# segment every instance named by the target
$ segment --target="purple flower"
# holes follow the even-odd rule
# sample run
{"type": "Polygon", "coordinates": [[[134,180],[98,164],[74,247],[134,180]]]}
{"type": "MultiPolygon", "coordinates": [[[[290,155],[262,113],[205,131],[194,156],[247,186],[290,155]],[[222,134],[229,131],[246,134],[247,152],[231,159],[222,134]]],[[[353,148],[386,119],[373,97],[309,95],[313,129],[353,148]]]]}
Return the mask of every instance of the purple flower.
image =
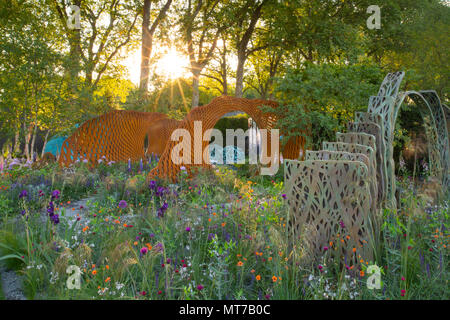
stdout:
{"type": "Polygon", "coordinates": [[[287,198],[286,194],[282,194],[283,199],[286,199],[287,198]]]}
{"type": "Polygon", "coordinates": [[[60,195],[60,191],[58,190],[54,190],[52,193],[52,199],[58,199],[60,195]]]}
{"type": "Polygon", "coordinates": [[[210,241],[215,237],[215,233],[209,233],[208,236],[208,241],[210,241]]]}
{"type": "Polygon", "coordinates": [[[119,203],[119,208],[124,209],[127,207],[127,202],[125,200],[121,200],[119,203]]]}
{"type": "Polygon", "coordinates": [[[155,189],[157,184],[156,185],[156,181],[152,180],[151,182],[150,180],[149,187],[152,191],[153,190],[155,189]]]}
{"type": "Polygon", "coordinates": [[[26,213],[26,211],[24,210],[23,211],[22,209],[21,214],[23,217],[26,213]]]}
{"type": "Polygon", "coordinates": [[[59,217],[59,215],[58,214],[54,214],[54,215],[50,217],[50,218],[55,225],[56,225],[60,222],[59,217]]]}
{"type": "Polygon", "coordinates": [[[156,193],[155,193],[157,197],[160,197],[165,194],[167,190],[165,190],[167,189],[161,186],[159,186],[158,188],[157,186],[157,190],[156,193]]]}
{"type": "Polygon", "coordinates": [[[161,208],[158,209],[158,214],[157,212],[158,217],[163,217],[166,210],[167,210],[168,206],[168,205],[165,201],[161,208]]]}
{"type": "Polygon", "coordinates": [[[50,201],[47,207],[47,211],[50,217],[52,217],[54,213],[54,205],[52,201],[50,201]]]}
{"type": "Polygon", "coordinates": [[[26,190],[22,190],[20,194],[19,193],[19,198],[27,197],[28,196],[28,192],[26,190]]]}
{"type": "Polygon", "coordinates": [[[146,247],[142,247],[140,250],[140,253],[143,255],[147,254],[148,250],[146,247]]]}
{"type": "Polygon", "coordinates": [[[141,173],[143,170],[143,163],[141,158],[140,160],[139,166],[141,173]]]}
{"type": "Polygon", "coordinates": [[[204,285],[203,287],[200,283],[197,287],[198,290],[200,291],[204,289],[204,285]]]}
{"type": "Polygon", "coordinates": [[[185,231],[186,230],[188,232],[192,231],[191,230],[191,228],[190,227],[186,227],[185,231]]]}
{"type": "Polygon", "coordinates": [[[340,221],[339,224],[341,227],[341,228],[345,228],[344,222],[342,221],[340,221]]]}

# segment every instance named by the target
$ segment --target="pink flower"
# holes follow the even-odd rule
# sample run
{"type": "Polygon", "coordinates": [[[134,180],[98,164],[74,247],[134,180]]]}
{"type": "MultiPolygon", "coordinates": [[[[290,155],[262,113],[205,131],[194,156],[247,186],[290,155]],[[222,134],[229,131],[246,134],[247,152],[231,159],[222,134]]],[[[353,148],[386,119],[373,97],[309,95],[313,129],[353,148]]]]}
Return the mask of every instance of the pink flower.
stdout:
{"type": "Polygon", "coordinates": [[[405,277],[402,277],[401,280],[404,281],[405,281],[405,277]]]}
{"type": "Polygon", "coordinates": [[[204,286],[203,286],[199,284],[197,287],[197,288],[200,292],[203,288],[204,290],[204,286]]]}
{"type": "Polygon", "coordinates": [[[192,231],[191,230],[191,228],[190,227],[186,227],[185,231],[186,230],[188,232],[192,231]]]}
{"type": "Polygon", "coordinates": [[[140,253],[143,255],[147,254],[148,250],[146,247],[142,247],[140,250],[140,253]]]}

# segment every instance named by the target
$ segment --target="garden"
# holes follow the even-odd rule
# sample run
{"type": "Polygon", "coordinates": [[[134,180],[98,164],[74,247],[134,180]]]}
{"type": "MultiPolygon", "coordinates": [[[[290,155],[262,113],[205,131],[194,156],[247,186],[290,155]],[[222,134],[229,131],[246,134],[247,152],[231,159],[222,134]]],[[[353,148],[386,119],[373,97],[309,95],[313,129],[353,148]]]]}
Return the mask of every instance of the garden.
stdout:
{"type": "Polygon", "coordinates": [[[444,2],[388,1],[381,5],[382,28],[369,28],[369,1],[228,1],[125,1],[115,0],[83,1],[8,1],[0,3],[0,300],[449,300],[450,172],[448,85],[448,45],[449,5],[444,2]],[[271,175],[264,174],[261,153],[267,150],[261,132],[267,129],[271,133],[270,164],[280,164],[271,175]],[[245,138],[224,145],[212,140],[209,128],[224,136],[228,130],[249,132],[245,138]],[[200,147],[208,147],[210,152],[197,151],[195,138],[184,139],[178,146],[174,134],[178,129],[192,135],[198,122],[202,122],[200,147]],[[181,144],[189,154],[187,162],[180,162],[173,154],[181,144]],[[206,163],[192,163],[200,152],[206,163]]]}

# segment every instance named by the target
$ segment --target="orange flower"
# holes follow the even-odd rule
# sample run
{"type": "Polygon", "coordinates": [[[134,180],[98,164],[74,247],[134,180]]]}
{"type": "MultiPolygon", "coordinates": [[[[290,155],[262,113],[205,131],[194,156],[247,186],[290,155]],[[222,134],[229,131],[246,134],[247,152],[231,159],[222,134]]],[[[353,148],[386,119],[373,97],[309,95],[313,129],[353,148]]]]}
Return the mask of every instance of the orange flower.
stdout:
{"type": "Polygon", "coordinates": [[[148,249],[148,250],[152,250],[152,245],[149,243],[147,243],[146,246],[148,249]]]}
{"type": "Polygon", "coordinates": [[[223,227],[225,227],[226,223],[224,222],[220,225],[223,227]]]}
{"type": "Polygon", "coordinates": [[[254,273],[256,271],[253,269],[252,268],[251,273],[254,273]]]}
{"type": "Polygon", "coordinates": [[[133,244],[136,246],[138,243],[136,240],[133,244]]]}
{"type": "Polygon", "coordinates": [[[364,272],[362,269],[360,272],[360,276],[363,277],[364,277],[364,272]]]}
{"type": "Polygon", "coordinates": [[[112,278],[108,277],[105,279],[105,283],[109,282],[111,279],[112,278]]]}
{"type": "Polygon", "coordinates": [[[96,275],[97,273],[96,269],[95,271],[94,269],[92,272],[93,275],[96,275]]]}
{"type": "Polygon", "coordinates": [[[271,261],[272,259],[272,257],[270,257],[269,256],[268,261],[271,261]]]}
{"type": "Polygon", "coordinates": [[[107,265],[105,266],[108,271],[109,269],[109,265],[107,265]]]}
{"type": "Polygon", "coordinates": [[[243,262],[241,261],[240,260],[237,264],[237,266],[240,266],[238,267],[243,266],[243,262]]]}
{"type": "Polygon", "coordinates": [[[257,275],[256,278],[257,281],[261,280],[261,276],[259,275],[257,275]]]}
{"type": "Polygon", "coordinates": [[[210,218],[208,218],[208,222],[211,222],[212,219],[210,218]]]}
{"type": "Polygon", "coordinates": [[[356,252],[356,248],[353,248],[352,252],[353,250],[354,254],[356,252]]]}
{"type": "Polygon", "coordinates": [[[272,279],[273,282],[275,282],[279,279],[275,276],[273,276],[272,279]]]}

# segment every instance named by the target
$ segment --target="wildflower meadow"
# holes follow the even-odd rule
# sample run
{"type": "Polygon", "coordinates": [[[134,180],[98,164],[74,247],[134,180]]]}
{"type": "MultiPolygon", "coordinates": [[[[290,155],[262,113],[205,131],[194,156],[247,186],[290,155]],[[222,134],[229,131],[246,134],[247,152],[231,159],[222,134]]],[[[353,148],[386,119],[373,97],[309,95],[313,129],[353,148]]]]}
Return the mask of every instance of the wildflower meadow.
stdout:
{"type": "Polygon", "coordinates": [[[280,299],[367,299],[386,300],[409,299],[448,299],[449,200],[433,205],[422,202],[407,177],[397,183],[404,185],[401,211],[384,210],[382,235],[375,251],[375,261],[366,261],[361,257],[361,268],[333,255],[343,241],[346,226],[342,223],[342,238],[331,239],[320,260],[314,263],[303,258],[300,242],[292,243],[288,234],[289,216],[285,198],[282,175],[249,177],[247,165],[219,166],[190,178],[182,170],[177,184],[154,180],[146,182],[146,173],[157,164],[157,157],[143,164],[111,163],[105,161],[91,170],[82,161],[68,169],[61,169],[55,164],[36,170],[23,166],[4,171],[1,176],[0,191],[1,218],[0,243],[1,261],[23,278],[23,290],[27,299],[227,299],[263,300],[280,299]],[[368,266],[375,266],[381,275],[379,289],[370,286],[368,266]],[[72,279],[79,272],[78,286],[72,279]]]}

